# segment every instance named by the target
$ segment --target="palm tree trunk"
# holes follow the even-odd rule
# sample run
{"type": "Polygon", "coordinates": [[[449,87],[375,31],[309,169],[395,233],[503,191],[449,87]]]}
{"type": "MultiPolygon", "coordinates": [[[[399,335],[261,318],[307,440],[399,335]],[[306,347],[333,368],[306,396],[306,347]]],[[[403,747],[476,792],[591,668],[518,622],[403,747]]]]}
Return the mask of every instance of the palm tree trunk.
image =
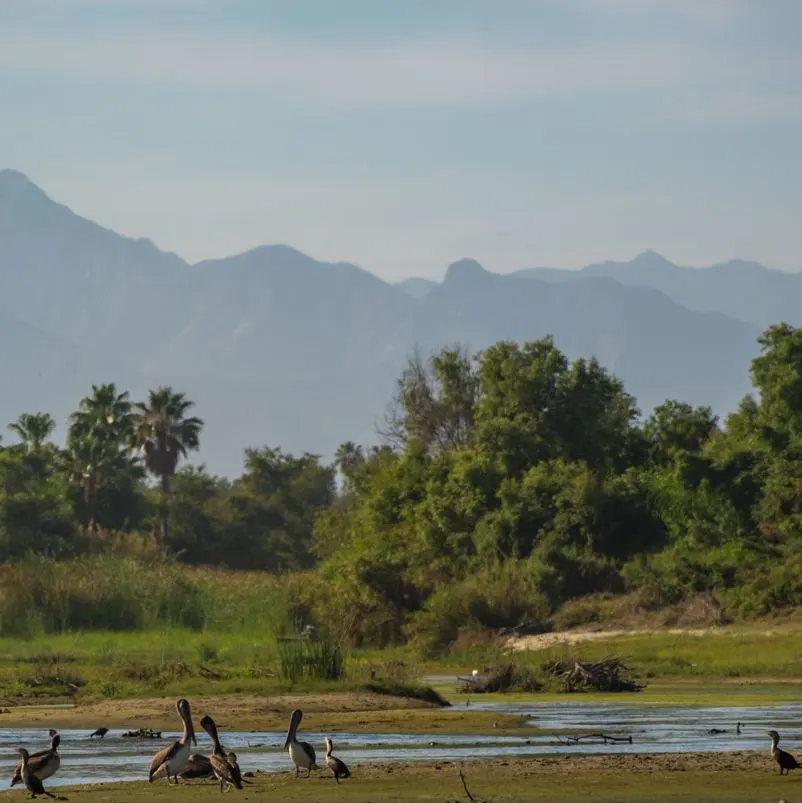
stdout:
{"type": "Polygon", "coordinates": [[[167,473],[161,474],[161,491],[162,495],[161,512],[162,546],[166,546],[168,542],[169,532],[169,499],[171,491],[171,476],[167,473]]]}
{"type": "Polygon", "coordinates": [[[88,537],[89,532],[92,521],[92,498],[93,494],[92,487],[92,477],[89,476],[84,479],[82,521],[82,529],[84,538],[88,537]]]}

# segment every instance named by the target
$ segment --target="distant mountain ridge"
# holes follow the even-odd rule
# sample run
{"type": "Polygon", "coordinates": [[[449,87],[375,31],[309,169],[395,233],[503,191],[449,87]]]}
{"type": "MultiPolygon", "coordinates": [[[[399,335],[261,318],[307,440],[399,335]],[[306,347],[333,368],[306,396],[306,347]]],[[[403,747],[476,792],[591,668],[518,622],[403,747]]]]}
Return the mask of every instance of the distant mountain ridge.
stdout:
{"type": "Polygon", "coordinates": [[[654,287],[689,309],[706,312],[721,312],[764,328],[771,324],[784,320],[795,325],[802,323],[802,273],[788,272],[766,267],[759,263],[735,259],[708,267],[698,268],[681,267],[652,251],[647,251],[626,262],[607,262],[590,265],[577,271],[532,268],[516,271],[515,275],[552,281],[576,281],[591,276],[602,276],[614,279],[624,284],[654,287]]]}
{"type": "MultiPolygon", "coordinates": [[[[606,263],[576,272],[532,269],[505,275],[491,273],[473,259],[458,260],[449,267],[442,282],[414,278],[394,285],[348,262],[319,262],[287,245],[267,245],[234,256],[191,264],[146,240],[126,238],[72,213],[16,171],[0,171],[0,329],[7,343],[24,344],[4,353],[7,386],[0,396],[0,427],[23,411],[48,410],[62,423],[92,382],[115,381],[137,396],[159,383],[171,383],[197,401],[197,411],[207,422],[199,458],[220,474],[238,473],[244,447],[267,444],[331,455],[341,441],[375,442],[374,422],[381,419],[406,358],[416,345],[425,351],[460,342],[475,351],[503,338],[522,340],[553,334],[559,347],[570,357],[594,355],[622,377],[645,411],[668,397],[708,404],[725,414],[749,388],[748,367],[757,350],[755,339],[763,326],[761,316],[794,306],[787,299],[761,295],[762,313],[734,300],[729,290],[719,288],[720,306],[705,280],[685,275],[712,272],[726,285],[730,274],[720,269],[682,269],[655,255],[625,263],[606,263]]],[[[757,287],[782,287],[785,295],[802,289],[802,278],[749,266],[733,271],[733,284],[744,287],[741,272],[757,287]]]]}

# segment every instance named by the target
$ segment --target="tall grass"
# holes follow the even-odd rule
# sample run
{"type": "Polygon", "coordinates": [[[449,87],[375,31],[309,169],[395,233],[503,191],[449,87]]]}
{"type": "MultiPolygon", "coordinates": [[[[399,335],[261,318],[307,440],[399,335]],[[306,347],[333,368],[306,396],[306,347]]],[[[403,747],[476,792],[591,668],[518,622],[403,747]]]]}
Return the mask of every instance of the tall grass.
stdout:
{"type": "Polygon", "coordinates": [[[340,643],[329,637],[325,637],[317,641],[295,641],[279,643],[278,650],[278,669],[281,679],[293,685],[302,680],[339,680],[344,676],[346,656],[340,643]]]}
{"type": "Polygon", "coordinates": [[[230,572],[225,570],[192,568],[170,561],[107,554],[88,556],[65,562],[37,556],[17,564],[0,567],[0,636],[32,637],[36,635],[74,631],[139,631],[157,628],[184,628],[197,631],[273,633],[286,629],[288,622],[298,618],[302,577],[287,578],[256,572],[230,572]]]}

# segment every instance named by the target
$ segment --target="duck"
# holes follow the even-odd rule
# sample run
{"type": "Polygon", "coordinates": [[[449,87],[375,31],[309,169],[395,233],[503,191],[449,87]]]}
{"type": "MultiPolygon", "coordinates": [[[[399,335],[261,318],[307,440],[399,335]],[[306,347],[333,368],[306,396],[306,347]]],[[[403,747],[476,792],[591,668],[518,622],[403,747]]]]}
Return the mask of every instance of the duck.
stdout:
{"type": "Polygon", "coordinates": [[[316,755],[313,746],[307,742],[300,742],[296,739],[298,727],[302,721],[303,713],[300,709],[295,709],[291,714],[290,723],[283,748],[287,749],[292,760],[296,768],[296,778],[301,767],[307,769],[307,777],[311,776],[311,769],[320,769],[316,764],[316,755]]]}
{"type": "Polygon", "coordinates": [[[779,766],[780,770],[780,774],[789,774],[791,770],[801,768],[795,757],[785,751],[780,749],[778,745],[780,738],[779,733],[775,730],[771,730],[767,732],[771,739],[771,754],[779,766]]]}
{"type": "Polygon", "coordinates": [[[336,781],[339,785],[339,778],[349,778],[351,774],[346,764],[340,759],[332,755],[333,743],[330,737],[326,737],[325,741],[326,745],[326,751],[325,760],[326,764],[333,772],[336,781]]]}
{"type": "MultiPolygon", "coordinates": [[[[50,729],[49,734],[51,741],[50,748],[33,754],[28,754],[28,759],[30,770],[41,782],[56,773],[60,766],[60,757],[58,750],[60,743],[60,734],[54,729],[50,729]]],[[[10,787],[23,782],[22,772],[23,763],[21,759],[15,768],[10,787]]]]}
{"type": "Polygon", "coordinates": [[[151,782],[164,771],[170,784],[172,776],[178,784],[178,774],[184,769],[190,754],[191,742],[197,745],[189,702],[182,697],[176,703],[176,709],[183,723],[183,732],[181,738],[170,744],[155,754],[150,765],[148,781],[151,782]]]}

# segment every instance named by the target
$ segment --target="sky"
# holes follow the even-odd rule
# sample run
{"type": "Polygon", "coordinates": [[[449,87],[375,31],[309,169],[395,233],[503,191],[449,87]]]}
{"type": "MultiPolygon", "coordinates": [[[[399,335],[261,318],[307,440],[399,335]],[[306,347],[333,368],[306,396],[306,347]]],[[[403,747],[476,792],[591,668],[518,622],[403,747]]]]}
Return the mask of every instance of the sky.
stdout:
{"type": "Polygon", "coordinates": [[[21,170],[58,202],[123,234],[146,237],[191,261],[234,254],[265,243],[287,243],[319,259],[352,261],[392,281],[412,275],[440,278],[451,261],[470,256],[497,272],[540,266],[571,268],[654,249],[680,265],[706,265],[738,257],[785,269],[802,269],[802,1],[784,0],[0,0],[0,166],[21,170]]]}

